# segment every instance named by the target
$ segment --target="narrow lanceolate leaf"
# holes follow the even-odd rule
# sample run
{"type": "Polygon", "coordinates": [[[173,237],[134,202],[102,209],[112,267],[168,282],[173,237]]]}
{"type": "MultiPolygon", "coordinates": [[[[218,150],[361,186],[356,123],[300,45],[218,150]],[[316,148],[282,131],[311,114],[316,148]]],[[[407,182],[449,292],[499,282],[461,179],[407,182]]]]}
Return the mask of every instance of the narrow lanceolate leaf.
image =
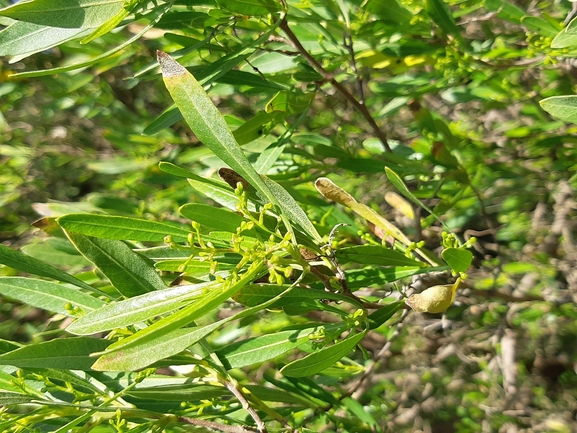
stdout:
{"type": "Polygon", "coordinates": [[[135,346],[131,346],[119,351],[115,351],[103,354],[93,365],[92,368],[98,371],[134,371],[148,366],[160,360],[176,354],[184,350],[209,334],[219,326],[219,322],[204,327],[186,328],[175,329],[159,337],[146,340],[135,346]]]}
{"type": "Polygon", "coordinates": [[[0,406],[11,405],[30,403],[37,398],[31,396],[18,393],[10,392],[0,392],[0,406]]]}
{"type": "Polygon", "coordinates": [[[204,144],[218,157],[244,178],[271,202],[276,204],[277,201],[251,165],[236,141],[225,120],[206,93],[198,81],[186,69],[167,54],[159,51],[158,56],[165,84],[178,108],[196,136],[204,144]]]}
{"type": "Polygon", "coordinates": [[[80,253],[97,266],[119,292],[127,298],[145,293],[166,288],[166,286],[151,264],[146,259],[134,252],[123,242],[114,240],[94,238],[71,232],[66,233],[80,253]]]}
{"type": "MultiPolygon", "coordinates": [[[[98,370],[136,370],[147,366],[155,362],[176,354],[196,343],[227,323],[247,317],[253,316],[257,312],[267,308],[292,290],[292,285],[277,296],[257,306],[246,309],[237,314],[203,327],[178,329],[178,327],[188,323],[193,319],[211,310],[225,296],[219,287],[204,296],[198,302],[156,323],[150,327],[128,338],[132,339],[126,345],[123,340],[111,346],[108,351],[103,354],[92,367],[98,370]]],[[[238,290],[239,281],[235,290],[238,290]]],[[[231,290],[226,288],[225,292],[231,290]]]]}
{"type": "Polygon", "coordinates": [[[362,245],[340,249],[335,252],[336,256],[339,261],[344,263],[349,262],[353,262],[365,265],[398,266],[424,266],[424,263],[412,259],[397,251],[393,250],[377,245],[362,245]]]}
{"type": "Polygon", "coordinates": [[[78,279],[48,264],[22,253],[0,244],[0,263],[18,270],[35,275],[42,276],[54,279],[58,281],[69,283],[92,292],[98,292],[98,290],[78,279]]]}
{"type": "MultiPolygon", "coordinates": [[[[151,14],[149,23],[140,31],[132,37],[123,43],[102,54],[83,62],[44,70],[30,71],[12,74],[11,77],[34,77],[51,75],[90,66],[98,63],[110,57],[133,43],[139,39],[153,27],[171,7],[173,3],[168,3],[162,8],[155,9],[151,14]]],[[[51,45],[55,46],[56,44],[51,45]]]]}
{"type": "Polygon", "coordinates": [[[400,308],[403,302],[399,301],[397,302],[393,302],[375,311],[368,316],[369,329],[375,329],[379,327],[383,324],[394,315],[396,311],[400,308]]]}
{"type": "Polygon", "coordinates": [[[21,368],[50,368],[70,370],[79,370],[86,371],[91,369],[94,359],[90,357],[91,353],[103,351],[110,343],[108,340],[85,337],[58,339],[26,346],[7,353],[0,356],[0,365],[9,365],[21,368]]]}
{"type": "Polygon", "coordinates": [[[81,44],[86,44],[99,37],[111,31],[126,18],[131,11],[137,3],[137,1],[131,1],[131,4],[125,6],[118,11],[114,16],[110,17],[103,23],[94,31],[89,35],[85,38],[81,40],[81,44]]]}
{"type": "Polygon", "coordinates": [[[134,324],[166,313],[182,307],[184,302],[188,302],[202,295],[204,291],[218,284],[213,282],[173,287],[149,293],[118,302],[108,304],[83,316],[71,324],[66,330],[71,333],[79,335],[88,335],[134,324]]]}
{"type": "Polygon", "coordinates": [[[365,205],[357,202],[351,195],[335,184],[329,178],[319,178],[315,183],[315,187],[325,198],[329,199],[349,208],[362,217],[383,229],[388,235],[392,236],[403,244],[408,246],[411,242],[400,230],[388,221],[379,215],[372,209],[365,205]]]}
{"type": "Polygon", "coordinates": [[[441,224],[446,227],[443,221],[441,221],[440,217],[436,215],[433,211],[412,194],[406,186],[400,176],[392,170],[385,166],[386,175],[389,180],[405,197],[425,210],[435,217],[441,224]]]}
{"type": "Polygon", "coordinates": [[[14,56],[10,61],[11,64],[38,52],[43,51],[75,38],[85,35],[92,30],[88,29],[49,27],[42,25],[21,21],[17,21],[12,24],[0,32],[0,56],[14,56]]]}
{"type": "MultiPolygon", "coordinates": [[[[320,178],[314,183],[317,190],[325,197],[343,205],[383,230],[386,234],[391,236],[406,246],[410,246],[411,242],[403,232],[368,206],[358,202],[348,193],[336,185],[328,178],[320,178]]],[[[439,264],[435,257],[429,252],[423,249],[417,248],[414,250],[421,255],[426,261],[435,266],[439,264]]]]}
{"type": "MultiPolygon", "coordinates": [[[[158,56],[165,84],[178,108],[196,136],[201,141],[218,157],[244,178],[267,200],[278,208],[287,229],[292,235],[294,241],[296,242],[290,222],[290,216],[295,214],[294,209],[286,209],[284,202],[277,198],[270,188],[251,165],[236,141],[225,120],[194,76],[167,54],[159,51],[158,56]]],[[[313,225],[309,222],[303,226],[301,221],[297,221],[303,229],[308,230],[313,225]]],[[[321,240],[315,229],[310,235],[316,240],[321,240]]]]}
{"type": "Polygon", "coordinates": [[[281,373],[286,376],[295,377],[304,377],[313,375],[331,366],[349,353],[362,339],[367,331],[350,336],[339,342],[331,346],[326,347],[303,358],[296,361],[291,362],[281,369],[281,373]]]}
{"type": "Polygon", "coordinates": [[[464,43],[459,27],[457,26],[449,8],[443,0],[426,0],[425,5],[426,10],[436,24],[442,29],[445,34],[450,34],[458,40],[464,43]]]}
{"type": "Polygon", "coordinates": [[[274,0],[245,0],[241,1],[235,0],[217,0],[217,4],[220,6],[237,13],[250,16],[259,16],[282,10],[281,3],[274,0]]]}
{"type": "Polygon", "coordinates": [[[163,241],[167,235],[172,237],[174,241],[186,241],[189,233],[189,229],[171,224],[166,223],[133,218],[106,215],[84,214],[68,214],[57,219],[58,224],[67,231],[94,237],[106,239],[159,242],[163,241]]]}
{"type": "Polygon", "coordinates": [[[446,271],[450,269],[448,266],[436,267],[416,267],[404,267],[368,268],[352,270],[347,271],[347,285],[352,290],[357,290],[364,287],[376,287],[408,277],[425,273],[446,271]]]}
{"type": "Polygon", "coordinates": [[[236,294],[241,288],[262,275],[266,267],[264,262],[260,261],[253,263],[245,273],[235,283],[225,285],[221,283],[211,289],[191,305],[160,320],[130,336],[112,344],[107,351],[118,351],[127,349],[129,347],[140,345],[155,338],[161,338],[174,330],[188,325],[198,318],[208,313],[225,301],[236,294]]]}
{"type": "Polygon", "coordinates": [[[283,331],[257,337],[237,342],[226,346],[216,351],[223,364],[227,369],[236,368],[257,364],[273,359],[309,341],[309,335],[314,332],[316,328],[310,328],[302,330],[297,330],[283,331]]]}
{"type": "Polygon", "coordinates": [[[283,211],[288,215],[290,219],[298,225],[304,233],[308,234],[312,239],[319,243],[323,240],[306,214],[296,201],[282,186],[263,175],[262,178],[269,189],[279,200],[282,204],[283,211]]]}
{"type": "Polygon", "coordinates": [[[401,25],[411,20],[412,14],[409,10],[405,8],[399,0],[368,0],[366,3],[365,8],[370,12],[376,15],[381,19],[393,22],[397,25],[401,25]]]}
{"type": "Polygon", "coordinates": [[[287,293],[289,286],[285,285],[263,284],[251,284],[244,287],[234,298],[238,302],[249,307],[266,304],[270,308],[278,308],[293,304],[312,303],[321,299],[328,299],[341,302],[345,302],[353,304],[356,308],[362,308],[362,305],[355,299],[341,294],[305,288],[297,287],[293,288],[287,293]],[[279,298],[273,304],[269,304],[272,298],[279,298]]]}
{"type": "Polygon", "coordinates": [[[69,28],[93,28],[101,25],[116,15],[123,8],[124,0],[77,0],[73,1],[67,0],[35,0],[33,1],[22,1],[15,5],[6,8],[0,11],[0,15],[23,21],[52,27],[69,28]]]}
{"type": "Polygon", "coordinates": [[[197,222],[203,227],[215,229],[221,231],[235,233],[237,229],[245,219],[240,215],[226,209],[204,204],[194,203],[183,205],[179,210],[182,215],[191,220],[197,222]]]}
{"type": "Polygon", "coordinates": [[[71,316],[71,312],[65,308],[66,304],[70,304],[81,308],[85,311],[92,311],[102,306],[104,302],[94,297],[74,289],[48,281],[36,279],[19,277],[2,277],[0,280],[0,294],[10,298],[15,299],[32,306],[56,313],[62,314],[66,316],[71,316]]]}

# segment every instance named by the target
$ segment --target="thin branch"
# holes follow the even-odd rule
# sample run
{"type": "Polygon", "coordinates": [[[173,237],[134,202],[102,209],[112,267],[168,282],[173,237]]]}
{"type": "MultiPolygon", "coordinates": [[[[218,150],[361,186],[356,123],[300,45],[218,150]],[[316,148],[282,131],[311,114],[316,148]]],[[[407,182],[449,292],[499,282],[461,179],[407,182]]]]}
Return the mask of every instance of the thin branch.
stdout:
{"type": "Polygon", "coordinates": [[[267,429],[266,426],[258,414],[235,384],[227,380],[223,383],[231,393],[238,399],[242,406],[249,414],[255,422],[257,426],[257,431],[260,433],[267,433],[267,429]]]}
{"type": "Polygon", "coordinates": [[[300,52],[310,65],[326,80],[331,83],[336,90],[362,115],[369,124],[375,135],[381,141],[388,152],[392,152],[385,134],[378,126],[365,105],[357,100],[343,85],[334,78],[333,74],[329,73],[303,46],[290,28],[285,18],[280,22],[280,27],[284,32],[295,49],[300,52]]]}
{"type": "Polygon", "coordinates": [[[364,105],[365,101],[364,90],[364,85],[363,80],[360,75],[357,66],[355,58],[353,45],[353,41],[352,37],[348,31],[344,38],[344,47],[348,50],[351,60],[351,66],[357,77],[358,86],[359,92],[359,98],[360,96],[359,102],[364,105]]]}
{"type": "Polygon", "coordinates": [[[183,423],[199,426],[222,432],[229,433],[254,433],[255,430],[241,426],[235,426],[227,425],[211,421],[186,417],[179,417],[178,420],[183,423]]]}

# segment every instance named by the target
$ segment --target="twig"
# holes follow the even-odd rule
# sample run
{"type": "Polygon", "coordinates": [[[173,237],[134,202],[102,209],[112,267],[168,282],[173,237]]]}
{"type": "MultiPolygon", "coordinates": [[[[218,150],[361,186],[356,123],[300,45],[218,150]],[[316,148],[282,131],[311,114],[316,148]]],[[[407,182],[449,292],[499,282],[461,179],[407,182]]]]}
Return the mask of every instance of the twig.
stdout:
{"type": "Polygon", "coordinates": [[[359,102],[364,105],[365,101],[364,92],[363,81],[358,71],[354,53],[353,42],[352,36],[349,34],[350,29],[348,29],[347,33],[344,37],[344,45],[347,49],[351,58],[351,66],[357,77],[359,92],[359,102]]]}
{"type": "Polygon", "coordinates": [[[516,350],[516,343],[514,331],[508,328],[504,330],[504,334],[501,339],[501,356],[503,379],[503,386],[505,393],[509,400],[513,399],[517,393],[517,377],[516,350]]]}
{"type": "Polygon", "coordinates": [[[325,79],[332,84],[335,89],[348,101],[352,104],[357,111],[364,117],[371,127],[374,133],[381,141],[388,152],[392,152],[384,132],[378,126],[365,105],[357,100],[343,85],[334,78],[333,74],[329,73],[303,46],[290,28],[286,20],[286,15],[281,22],[280,27],[285,33],[293,47],[300,52],[310,65],[325,79]]]}
{"type": "Polygon", "coordinates": [[[267,433],[266,426],[258,414],[250,404],[243,394],[235,385],[235,384],[227,380],[223,383],[231,393],[238,399],[242,406],[249,414],[255,422],[257,426],[257,431],[260,433],[267,433]]]}
{"type": "Polygon", "coordinates": [[[241,426],[235,426],[227,425],[211,421],[186,417],[179,417],[178,420],[183,423],[195,425],[200,426],[214,430],[223,432],[228,433],[254,433],[255,430],[241,426]]]}

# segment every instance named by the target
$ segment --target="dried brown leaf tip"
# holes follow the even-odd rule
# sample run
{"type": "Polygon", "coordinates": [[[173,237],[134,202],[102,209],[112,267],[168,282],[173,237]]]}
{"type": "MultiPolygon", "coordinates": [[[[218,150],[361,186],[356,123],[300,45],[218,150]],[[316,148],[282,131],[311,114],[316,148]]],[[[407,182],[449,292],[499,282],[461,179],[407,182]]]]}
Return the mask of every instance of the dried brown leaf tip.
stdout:
{"type": "Polygon", "coordinates": [[[166,53],[159,50],[157,52],[157,58],[161,68],[162,73],[165,78],[186,74],[187,70],[175,60],[170,56],[166,53]]]}

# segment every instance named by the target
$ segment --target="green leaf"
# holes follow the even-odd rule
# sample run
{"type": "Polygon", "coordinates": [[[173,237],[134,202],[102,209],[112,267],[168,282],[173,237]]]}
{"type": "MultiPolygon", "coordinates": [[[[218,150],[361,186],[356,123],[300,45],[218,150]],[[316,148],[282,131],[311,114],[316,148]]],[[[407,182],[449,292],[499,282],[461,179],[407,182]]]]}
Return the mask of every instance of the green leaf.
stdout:
{"type": "Polygon", "coordinates": [[[107,396],[106,391],[90,381],[92,378],[90,375],[76,371],[71,371],[48,368],[35,368],[31,370],[36,374],[40,374],[40,375],[72,384],[91,390],[96,394],[104,397],[107,396]]]}
{"type": "Polygon", "coordinates": [[[158,386],[146,387],[139,387],[127,391],[128,395],[141,399],[161,401],[176,401],[183,402],[209,400],[214,399],[228,395],[229,391],[223,386],[219,385],[214,385],[189,383],[184,384],[166,385],[162,384],[158,386]]]}
{"type": "MultiPolygon", "coordinates": [[[[523,25],[525,25],[528,29],[538,33],[544,36],[550,37],[554,37],[558,34],[560,29],[555,28],[551,23],[541,18],[537,17],[529,16],[525,16],[522,20],[523,25]]],[[[565,31],[569,32],[569,28],[565,31]]]]}
{"type": "Polygon", "coordinates": [[[22,246],[22,252],[36,259],[44,261],[54,265],[72,267],[76,268],[90,266],[90,262],[81,255],[67,239],[62,238],[50,237],[22,246]]]}
{"type": "Polygon", "coordinates": [[[331,346],[325,347],[301,359],[292,362],[283,367],[280,372],[285,376],[296,377],[305,377],[314,375],[331,366],[349,353],[362,339],[365,335],[366,331],[349,336],[343,340],[331,346]]]}
{"type": "Polygon", "coordinates": [[[131,250],[129,246],[121,241],[95,238],[71,232],[67,232],[68,237],[82,255],[92,262],[110,281],[113,286],[125,297],[130,297],[166,288],[165,284],[149,261],[131,250]]]}
{"type": "Polygon", "coordinates": [[[485,0],[485,7],[488,11],[492,11],[497,12],[497,16],[502,19],[508,20],[508,21],[519,24],[525,15],[524,11],[510,2],[502,0],[485,0]]]}
{"type": "Polygon", "coordinates": [[[294,330],[277,332],[236,342],[217,350],[216,353],[219,357],[227,369],[237,368],[262,363],[277,357],[305,343],[309,342],[309,335],[314,332],[317,328],[309,328],[302,330],[294,330]]]}
{"type": "MultiPolygon", "coordinates": [[[[239,202],[239,199],[229,185],[223,182],[208,181],[197,176],[198,180],[194,178],[189,178],[188,181],[194,190],[224,207],[234,210],[239,202]]],[[[256,210],[253,203],[249,201],[249,208],[252,212],[256,210]]]]}
{"type": "Polygon", "coordinates": [[[282,113],[275,112],[269,113],[260,110],[255,116],[247,121],[233,132],[233,134],[239,145],[243,145],[259,138],[264,135],[265,128],[272,126],[282,120],[282,113]]]}
{"type": "Polygon", "coordinates": [[[250,16],[259,16],[264,15],[282,10],[281,3],[274,0],[216,0],[216,3],[223,8],[239,14],[250,16]]]}
{"type": "Polygon", "coordinates": [[[10,6],[0,11],[0,15],[23,21],[51,27],[70,28],[92,28],[100,26],[113,17],[123,9],[124,0],[76,0],[72,1],[68,0],[35,0],[33,1],[22,1],[12,6],[10,6]]]}
{"type": "MultiPolygon", "coordinates": [[[[301,395],[305,395],[308,399],[313,398],[322,403],[323,407],[326,404],[330,404],[335,407],[341,406],[338,398],[334,396],[331,392],[323,387],[312,378],[310,377],[293,377],[285,376],[285,379],[295,387],[301,395]]],[[[278,384],[279,388],[283,385],[278,384]]]]}
{"type": "Polygon", "coordinates": [[[209,282],[190,285],[172,287],[141,295],[125,300],[108,304],[79,318],[65,329],[69,332],[78,335],[88,335],[113,329],[125,327],[166,313],[177,309],[197,298],[217,283],[209,282]]]}
{"type": "Polygon", "coordinates": [[[271,113],[277,112],[285,114],[299,114],[308,111],[315,94],[311,92],[305,94],[291,90],[278,92],[268,103],[265,108],[266,112],[271,113]]]}
{"type": "Polygon", "coordinates": [[[373,417],[370,412],[367,411],[360,402],[356,400],[351,397],[347,397],[342,400],[342,404],[347,408],[350,413],[361,421],[371,426],[373,431],[379,431],[379,424],[373,417]]]}
{"type": "Polygon", "coordinates": [[[297,287],[291,289],[291,291],[283,296],[274,303],[269,305],[269,302],[272,298],[277,297],[282,293],[286,292],[289,286],[284,285],[264,284],[251,284],[242,288],[234,298],[238,302],[247,306],[256,306],[266,303],[269,308],[278,308],[293,304],[297,304],[309,301],[318,301],[322,299],[328,299],[336,301],[350,303],[361,309],[362,305],[355,299],[338,293],[327,292],[323,290],[319,290],[297,287]]]}
{"type": "Polygon", "coordinates": [[[35,400],[38,398],[31,396],[27,395],[13,392],[0,392],[0,406],[30,403],[35,400]]]}
{"type": "Polygon", "coordinates": [[[261,90],[265,89],[270,90],[283,90],[286,88],[279,84],[264,78],[260,75],[244,71],[232,69],[222,75],[216,79],[217,82],[237,86],[249,86],[261,90]]]}
{"type": "Polygon", "coordinates": [[[262,176],[263,181],[270,190],[279,201],[284,212],[288,216],[290,220],[298,225],[305,234],[309,235],[312,239],[318,243],[322,242],[322,238],[304,211],[295,200],[282,186],[265,176],[262,176]]]}
{"type": "Polygon", "coordinates": [[[86,44],[102,36],[111,31],[127,17],[138,2],[133,0],[130,4],[126,4],[126,1],[123,1],[124,4],[122,9],[121,9],[113,16],[109,18],[103,23],[96,28],[91,34],[84,38],[80,41],[82,44],[86,44]]]}
{"type": "Polygon", "coordinates": [[[35,344],[31,344],[7,353],[0,355],[0,365],[9,365],[20,368],[52,368],[57,369],[89,371],[95,359],[89,356],[95,352],[101,352],[111,343],[107,340],[87,337],[55,339],[50,341],[35,344]]]}
{"type": "Polygon", "coordinates": [[[85,29],[50,27],[22,21],[17,21],[12,24],[0,32],[0,56],[15,56],[9,63],[13,63],[38,52],[44,51],[52,47],[85,35],[92,29],[85,29]]]}
{"type": "Polygon", "coordinates": [[[166,236],[170,235],[174,241],[187,241],[190,231],[179,226],[167,223],[118,216],[87,214],[69,214],[58,218],[57,221],[60,226],[67,231],[94,237],[119,240],[145,241],[160,242],[164,240],[166,236]]]}
{"type": "Polygon", "coordinates": [[[0,263],[18,270],[35,275],[42,276],[54,279],[58,281],[65,282],[92,292],[99,292],[99,291],[86,283],[69,274],[41,261],[5,246],[0,243],[0,263]]]}
{"type": "Polygon", "coordinates": [[[567,48],[577,46],[577,33],[569,33],[562,29],[554,38],[551,42],[551,48],[558,49],[567,48]]]}
{"type": "Polygon", "coordinates": [[[194,76],[172,58],[165,53],[158,52],[158,58],[166,86],[183,116],[199,140],[205,145],[217,156],[243,177],[265,197],[275,205],[277,201],[265,185],[251,165],[236,141],[225,120],[194,76]]]}
{"type": "Polygon", "coordinates": [[[438,267],[399,267],[377,268],[368,268],[352,270],[347,271],[347,284],[350,289],[353,290],[371,286],[379,286],[402,279],[407,277],[424,273],[445,271],[449,269],[447,266],[440,266],[438,267]]]}
{"type": "Polygon", "coordinates": [[[335,254],[338,260],[343,263],[352,262],[359,263],[365,265],[398,266],[424,266],[425,264],[416,260],[412,259],[397,251],[376,245],[360,245],[336,250],[335,254]]]}
{"type": "Polygon", "coordinates": [[[260,261],[254,261],[247,271],[234,283],[227,282],[218,284],[210,287],[211,290],[206,293],[192,304],[154,323],[148,327],[139,331],[132,335],[114,343],[108,348],[108,352],[118,351],[122,350],[125,354],[128,347],[139,346],[154,339],[161,342],[163,337],[174,330],[188,325],[198,318],[210,312],[229,298],[233,296],[247,284],[262,275],[266,267],[264,262],[260,261]]]}
{"type": "Polygon", "coordinates": [[[442,257],[450,267],[456,272],[466,272],[469,267],[472,263],[473,255],[470,251],[463,249],[452,248],[448,248],[442,251],[442,257]]]}
{"type": "MultiPolygon", "coordinates": [[[[241,71],[231,70],[236,66],[243,61],[253,52],[252,48],[265,41],[276,26],[273,26],[273,28],[251,43],[243,45],[240,49],[236,50],[212,63],[197,73],[196,74],[198,80],[203,86],[208,85],[215,81],[236,85],[260,85],[263,87],[274,87],[272,84],[256,75],[241,71]],[[258,78],[249,78],[248,75],[254,76],[258,78]],[[267,85],[262,83],[270,83],[267,85]]],[[[173,106],[168,108],[150,124],[145,129],[143,133],[149,135],[156,133],[171,126],[175,123],[183,118],[182,114],[176,106],[173,106]]],[[[195,45],[204,45],[203,41],[201,43],[195,45]]]]}
{"type": "Polygon", "coordinates": [[[105,303],[94,297],[74,289],[48,281],[30,278],[18,277],[2,277],[0,280],[0,293],[4,296],[18,300],[29,305],[49,311],[67,316],[71,316],[71,312],[64,307],[68,303],[81,308],[86,311],[91,311],[101,307],[105,303]]]}
{"type": "Polygon", "coordinates": [[[134,371],[150,365],[157,361],[183,351],[188,347],[205,337],[220,326],[220,321],[204,327],[173,329],[159,337],[147,339],[136,345],[132,345],[119,351],[106,352],[93,364],[92,369],[99,371],[134,371]]]}
{"type": "MultiPolygon", "coordinates": [[[[281,210],[281,214],[288,231],[292,233],[292,229],[286,211],[295,216],[295,210],[291,206],[287,209],[284,202],[275,195],[279,191],[271,192],[269,184],[262,179],[250,164],[222,116],[197,80],[187,70],[168,55],[159,51],[158,56],[165,83],[172,97],[183,116],[199,140],[203,142],[211,151],[251,184],[264,198],[272,203],[281,210]]],[[[313,239],[320,241],[320,237],[309,220],[303,229],[313,227],[313,239]]],[[[306,216],[301,208],[300,215],[306,216]]]]}
{"type": "MultiPolygon", "coordinates": [[[[336,185],[328,178],[320,178],[315,181],[315,186],[320,193],[325,197],[349,208],[359,215],[383,230],[388,235],[393,237],[407,247],[412,243],[401,230],[380,215],[372,209],[366,205],[358,202],[348,193],[336,185]]],[[[439,264],[437,259],[429,252],[421,248],[417,248],[414,250],[432,265],[435,266],[439,264]]]]}
{"type": "MultiPolygon", "coordinates": [[[[577,124],[577,96],[570,95],[572,96],[556,96],[547,98],[540,101],[540,104],[542,108],[554,117],[562,120],[566,122],[577,124]]],[[[577,40],[577,34],[576,36],[576,42],[577,40]]]]}
{"type": "MultiPolygon", "coordinates": [[[[566,33],[573,34],[577,34],[577,16],[575,19],[574,17],[571,21],[564,30],[565,30],[566,33]]],[[[557,29],[560,30],[562,29],[557,29]]]]}
{"type": "Polygon", "coordinates": [[[459,28],[456,24],[450,10],[444,0],[426,0],[425,4],[425,8],[427,12],[438,26],[442,29],[445,34],[452,35],[459,41],[464,42],[459,28]]]}
{"type": "Polygon", "coordinates": [[[402,180],[399,175],[389,168],[385,167],[386,176],[389,180],[399,191],[403,196],[419,206],[428,212],[432,215],[449,231],[450,231],[445,225],[443,221],[429,208],[425,205],[410,192],[402,180]]]}
{"type": "Polygon", "coordinates": [[[173,105],[164,111],[155,119],[151,123],[147,125],[143,131],[143,134],[148,135],[152,135],[157,133],[173,125],[177,122],[182,119],[182,115],[176,106],[173,105]]]}
{"type": "Polygon", "coordinates": [[[399,309],[403,304],[403,302],[392,302],[373,312],[368,316],[369,326],[370,331],[379,327],[392,317],[399,309]]]}
{"type": "Polygon", "coordinates": [[[412,18],[413,14],[401,4],[399,0],[370,0],[366,2],[365,6],[368,11],[376,15],[381,19],[391,22],[399,26],[408,22],[412,18]]]}
{"type": "Polygon", "coordinates": [[[265,174],[272,168],[278,159],[282,154],[285,148],[284,144],[280,145],[276,142],[274,145],[269,147],[264,151],[260,154],[257,160],[254,165],[256,170],[260,173],[265,174]]]}
{"type": "Polygon", "coordinates": [[[163,8],[153,11],[149,24],[131,38],[123,43],[104,53],[86,61],[70,65],[43,70],[23,72],[10,75],[13,77],[36,77],[50,75],[63,72],[70,71],[77,69],[94,65],[100,63],[102,60],[107,59],[122,50],[136,41],[151,29],[162,16],[165,13],[170,9],[171,5],[170,3],[163,8]]]}
{"type": "Polygon", "coordinates": [[[199,204],[195,203],[184,205],[178,211],[185,217],[200,224],[202,227],[211,228],[226,232],[235,233],[237,228],[244,222],[248,221],[240,215],[226,209],[204,204],[199,204]]]}
{"type": "Polygon", "coordinates": [[[134,370],[144,367],[162,359],[180,352],[189,346],[198,342],[223,325],[232,321],[252,316],[257,312],[270,306],[292,290],[294,286],[290,286],[277,296],[257,306],[244,310],[237,314],[203,327],[184,329],[175,329],[180,325],[190,323],[192,315],[196,317],[201,315],[213,308],[225,298],[220,289],[215,289],[198,301],[198,304],[204,303],[199,309],[197,304],[188,307],[156,323],[149,328],[131,337],[128,345],[122,340],[110,347],[111,351],[105,352],[92,368],[104,370],[134,370]],[[153,331],[149,332],[152,327],[157,327],[153,331]]]}

